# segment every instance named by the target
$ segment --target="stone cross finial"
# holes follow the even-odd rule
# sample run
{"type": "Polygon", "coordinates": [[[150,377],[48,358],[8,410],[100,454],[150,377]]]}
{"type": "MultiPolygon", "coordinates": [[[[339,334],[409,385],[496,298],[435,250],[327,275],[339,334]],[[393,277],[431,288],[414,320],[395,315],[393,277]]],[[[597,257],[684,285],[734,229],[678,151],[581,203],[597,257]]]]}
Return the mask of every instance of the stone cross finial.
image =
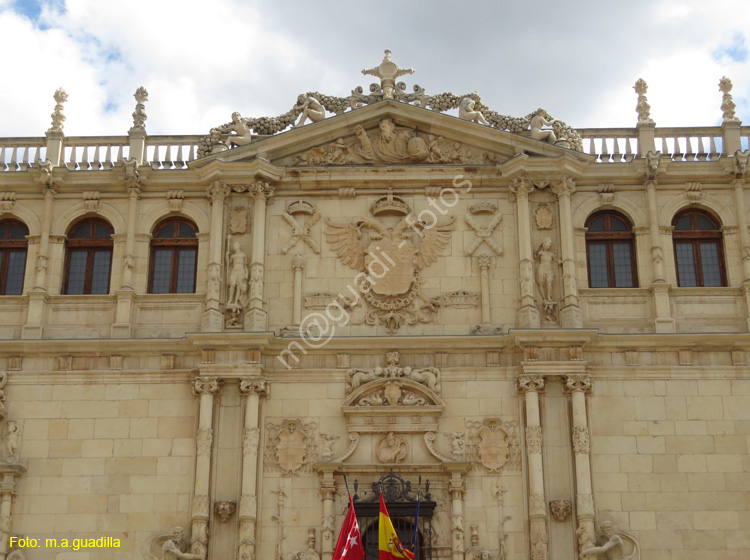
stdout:
{"type": "Polygon", "coordinates": [[[363,69],[361,74],[368,75],[372,75],[381,79],[381,84],[384,94],[384,98],[392,100],[395,87],[395,79],[401,76],[414,73],[414,69],[410,68],[402,68],[393,62],[391,55],[391,51],[386,49],[384,58],[380,65],[371,69],[363,69]]]}
{"type": "Polygon", "coordinates": [[[53,96],[56,102],[54,110],[51,115],[52,121],[51,127],[47,132],[62,132],[63,128],[63,124],[66,119],[63,110],[63,103],[67,101],[68,95],[63,88],[58,88],[55,92],[53,96]]]}
{"type": "Polygon", "coordinates": [[[648,123],[650,124],[654,122],[650,117],[650,106],[647,101],[646,94],[648,87],[647,83],[642,79],[638,79],[633,88],[638,95],[638,98],[636,107],[636,111],[638,115],[638,123],[648,123]]]}
{"type": "Polygon", "coordinates": [[[136,90],[134,96],[137,102],[135,110],[132,115],[134,124],[130,131],[145,130],[145,121],[148,119],[145,111],[145,102],[148,101],[148,91],[142,86],[136,90]]]}
{"type": "Polygon", "coordinates": [[[721,108],[723,112],[723,122],[735,122],[739,121],[735,114],[735,108],[736,106],[730,93],[732,89],[733,85],[730,79],[725,76],[721,78],[719,85],[719,89],[723,94],[721,108]]]}

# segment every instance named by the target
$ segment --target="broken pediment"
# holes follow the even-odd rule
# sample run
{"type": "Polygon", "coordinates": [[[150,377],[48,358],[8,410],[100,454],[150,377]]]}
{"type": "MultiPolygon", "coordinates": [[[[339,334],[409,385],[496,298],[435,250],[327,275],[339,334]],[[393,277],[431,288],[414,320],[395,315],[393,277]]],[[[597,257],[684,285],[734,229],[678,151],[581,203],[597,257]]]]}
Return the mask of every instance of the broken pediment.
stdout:
{"type": "Polygon", "coordinates": [[[245,145],[215,153],[194,162],[200,167],[216,159],[226,162],[240,162],[261,159],[281,167],[310,167],[419,164],[424,165],[478,165],[503,163],[522,153],[530,157],[558,157],[562,155],[584,160],[591,156],[567,148],[532,139],[524,133],[513,133],[391,100],[385,100],[312,124],[265,137],[260,137],[245,145]]]}
{"type": "Polygon", "coordinates": [[[407,379],[398,379],[386,378],[367,383],[351,393],[342,406],[372,407],[431,406],[442,406],[442,402],[437,394],[423,384],[407,379]]]}

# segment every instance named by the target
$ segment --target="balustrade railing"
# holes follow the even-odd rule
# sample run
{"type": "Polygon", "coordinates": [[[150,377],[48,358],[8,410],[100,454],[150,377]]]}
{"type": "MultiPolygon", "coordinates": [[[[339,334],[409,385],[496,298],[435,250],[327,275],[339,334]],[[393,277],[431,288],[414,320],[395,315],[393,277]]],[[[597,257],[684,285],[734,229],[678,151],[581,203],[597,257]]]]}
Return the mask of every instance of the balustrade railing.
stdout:
{"type": "Polygon", "coordinates": [[[46,159],[46,138],[0,138],[0,172],[5,171],[25,171],[38,162],[46,159]]]}
{"type": "Polygon", "coordinates": [[[71,170],[107,170],[129,157],[128,137],[66,137],[64,141],[63,154],[61,164],[71,170]]]}
{"type": "Polygon", "coordinates": [[[148,136],[146,143],[146,155],[144,159],[144,164],[148,164],[155,169],[181,169],[187,167],[187,162],[195,160],[200,136],[148,136]]]}

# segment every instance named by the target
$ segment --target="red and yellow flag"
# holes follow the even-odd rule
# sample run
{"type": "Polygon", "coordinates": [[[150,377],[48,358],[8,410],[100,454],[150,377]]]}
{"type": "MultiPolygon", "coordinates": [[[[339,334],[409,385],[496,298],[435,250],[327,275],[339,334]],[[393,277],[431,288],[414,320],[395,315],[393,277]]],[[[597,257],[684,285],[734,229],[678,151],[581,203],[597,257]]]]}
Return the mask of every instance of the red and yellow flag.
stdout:
{"type": "Polygon", "coordinates": [[[380,495],[379,534],[379,560],[414,560],[414,554],[406,549],[402,544],[398,537],[387,510],[381,493],[380,495]]]}

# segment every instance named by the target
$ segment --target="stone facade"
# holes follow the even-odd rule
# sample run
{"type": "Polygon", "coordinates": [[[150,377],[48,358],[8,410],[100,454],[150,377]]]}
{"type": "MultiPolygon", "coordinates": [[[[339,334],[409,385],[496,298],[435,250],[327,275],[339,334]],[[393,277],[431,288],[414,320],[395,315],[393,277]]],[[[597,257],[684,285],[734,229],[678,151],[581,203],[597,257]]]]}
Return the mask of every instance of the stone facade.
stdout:
{"type": "MultiPolygon", "coordinates": [[[[309,95],[272,126],[286,127],[305,112],[312,124],[275,134],[254,135],[261,120],[237,118],[205,137],[149,138],[145,130],[147,92],[139,88],[134,124],[127,137],[67,138],[63,132],[65,92],[56,92],[52,129],[41,139],[0,139],[0,224],[23,224],[26,252],[21,293],[0,296],[0,432],[3,438],[0,492],[0,557],[25,555],[29,560],[175,557],[170,546],[201,558],[330,558],[347,506],[343,474],[365,487],[393,469],[415,486],[418,475],[428,477],[435,506],[430,541],[432,558],[575,559],[609,553],[611,558],[745,559],[750,551],[750,334],[750,251],[746,173],[749,130],[726,111],[723,127],[659,130],[649,118],[645,83],[637,83],[639,121],[635,129],[575,131],[540,112],[515,120],[494,113],[472,96],[403,94],[388,52],[382,65],[368,71],[382,80],[372,99],[354,91],[350,109],[331,110],[332,98],[309,95]],[[111,268],[104,293],[71,294],[77,268],[71,262],[77,224],[88,218],[110,226],[111,268]],[[157,294],[161,225],[174,217],[195,229],[175,246],[196,251],[194,288],[157,294]],[[17,548],[8,536],[61,539],[114,537],[120,548],[17,548]],[[684,217],[709,220],[691,250],[700,267],[686,265],[684,217]],[[593,218],[625,222],[624,230],[607,224],[597,239],[593,218]],[[461,118],[439,113],[453,102],[461,118]],[[184,527],[184,543],[172,530],[184,527]]],[[[187,260],[171,274],[192,273],[187,260]]],[[[722,108],[732,102],[724,84],[722,108]]]]}

